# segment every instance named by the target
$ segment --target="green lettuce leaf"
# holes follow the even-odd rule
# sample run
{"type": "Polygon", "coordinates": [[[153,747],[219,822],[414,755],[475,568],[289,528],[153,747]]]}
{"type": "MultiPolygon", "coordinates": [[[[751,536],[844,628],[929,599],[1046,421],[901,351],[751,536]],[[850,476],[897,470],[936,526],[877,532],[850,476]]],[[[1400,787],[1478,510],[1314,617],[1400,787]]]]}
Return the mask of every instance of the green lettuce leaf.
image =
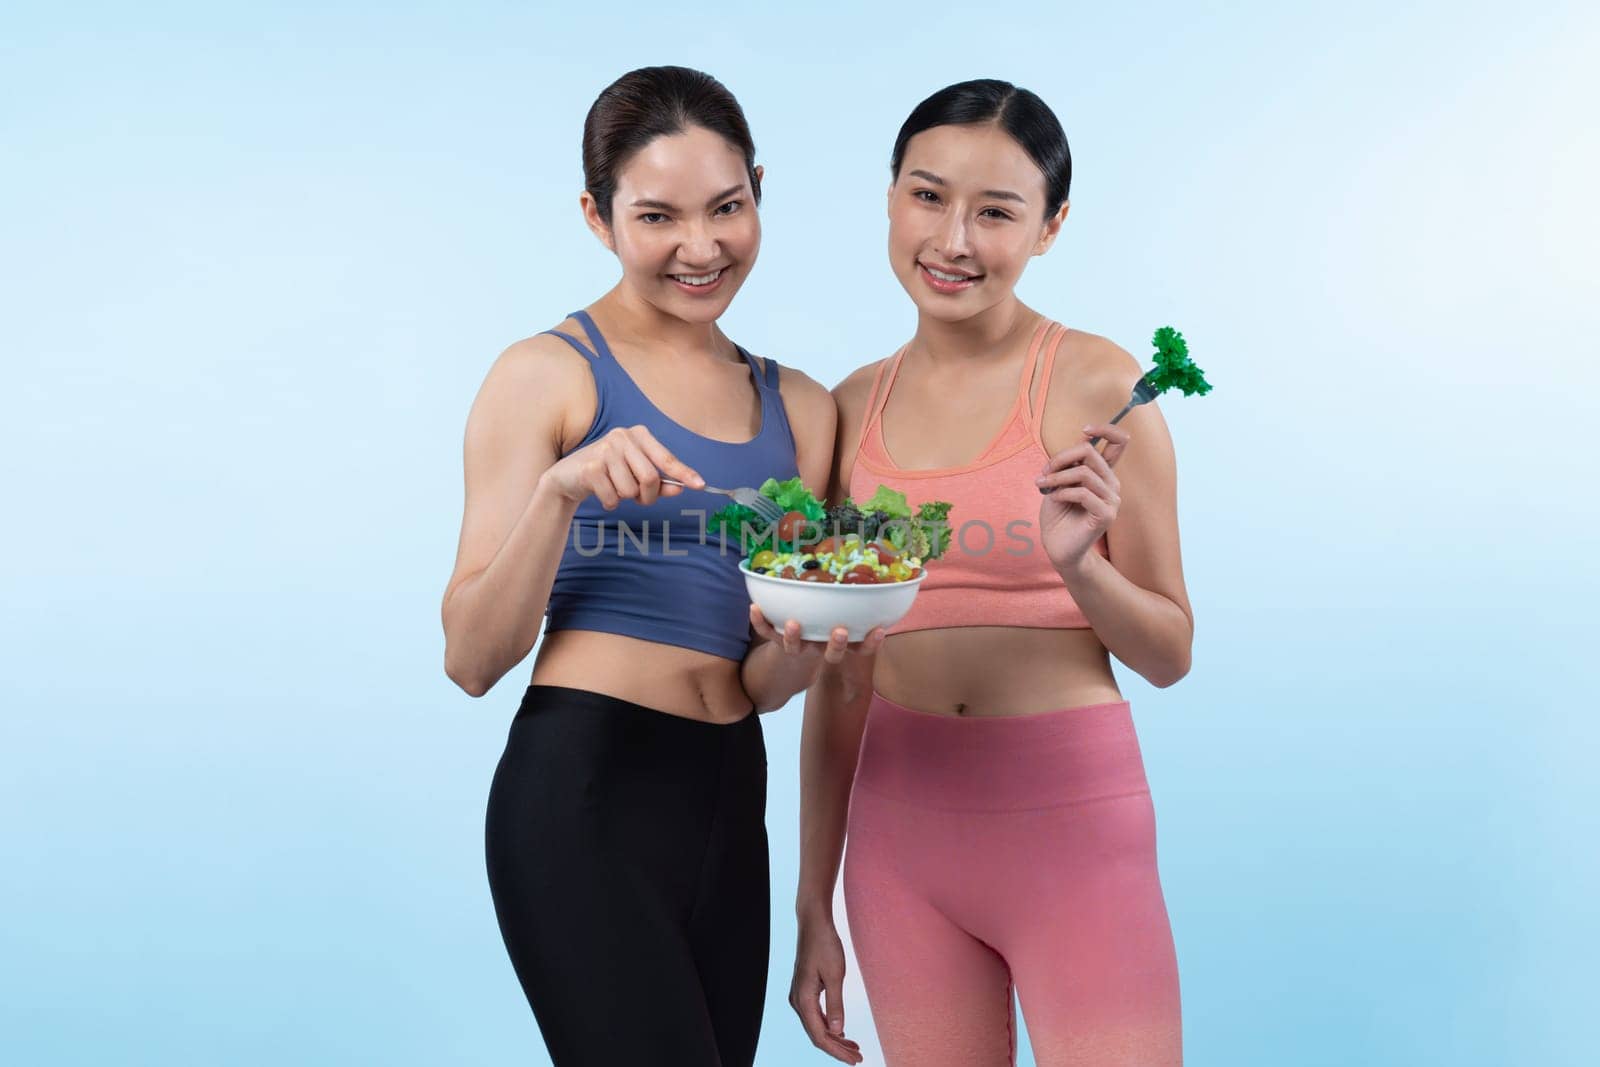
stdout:
{"type": "Polygon", "coordinates": [[[758,489],[761,494],[781,506],[786,511],[801,511],[810,521],[821,524],[824,519],[826,511],[823,503],[815,497],[798,476],[782,482],[769,478],[758,489]]]}
{"type": "Polygon", "coordinates": [[[751,508],[735,503],[730,503],[709,516],[707,520],[708,541],[720,533],[722,539],[731,547],[739,547],[746,527],[751,531],[744,545],[747,549],[746,556],[751,558],[756,553],[765,549],[775,549],[775,532],[765,537],[761,535],[775,529],[759,517],[751,508]]]}
{"type": "Polygon", "coordinates": [[[872,497],[858,507],[864,512],[871,511],[882,512],[891,518],[908,519],[912,518],[912,511],[904,493],[892,489],[886,486],[880,485],[872,497]]]}
{"type": "Polygon", "coordinates": [[[952,504],[948,502],[940,502],[928,501],[919,506],[916,518],[919,529],[926,535],[926,549],[921,555],[924,560],[937,559],[947,550],[951,541],[952,531],[948,519],[952,504]]]}

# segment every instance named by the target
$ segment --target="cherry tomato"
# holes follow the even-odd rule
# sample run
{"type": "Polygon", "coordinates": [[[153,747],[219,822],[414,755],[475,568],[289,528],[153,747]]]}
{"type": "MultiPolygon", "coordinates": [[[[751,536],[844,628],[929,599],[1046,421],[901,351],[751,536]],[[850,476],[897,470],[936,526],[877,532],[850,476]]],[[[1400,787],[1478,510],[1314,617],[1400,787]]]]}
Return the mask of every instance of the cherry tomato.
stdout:
{"type": "Polygon", "coordinates": [[[793,579],[797,578],[797,573],[794,567],[786,565],[779,574],[779,577],[785,579],[793,579]]]}
{"type": "Polygon", "coordinates": [[[800,576],[801,581],[829,584],[834,584],[837,580],[832,573],[824,569],[818,568],[812,570],[804,571],[800,576]]]}
{"type": "Polygon", "coordinates": [[[779,539],[789,543],[796,543],[799,537],[804,533],[815,532],[815,524],[811,524],[803,512],[795,510],[784,514],[777,524],[776,532],[779,539]]]}
{"type": "Polygon", "coordinates": [[[840,584],[878,584],[878,576],[872,567],[864,565],[858,565],[846,571],[840,580],[840,584]]]}
{"type": "Polygon", "coordinates": [[[869,547],[873,548],[877,553],[879,561],[887,565],[896,562],[901,556],[888,541],[879,540],[872,543],[869,547]]]}
{"type": "Polygon", "coordinates": [[[840,539],[835,537],[830,537],[824,539],[815,545],[810,547],[810,551],[819,555],[826,553],[835,553],[839,551],[839,546],[840,539]]]}
{"type": "Polygon", "coordinates": [[[923,570],[921,567],[911,567],[907,579],[908,580],[913,579],[922,574],[923,570]]]}

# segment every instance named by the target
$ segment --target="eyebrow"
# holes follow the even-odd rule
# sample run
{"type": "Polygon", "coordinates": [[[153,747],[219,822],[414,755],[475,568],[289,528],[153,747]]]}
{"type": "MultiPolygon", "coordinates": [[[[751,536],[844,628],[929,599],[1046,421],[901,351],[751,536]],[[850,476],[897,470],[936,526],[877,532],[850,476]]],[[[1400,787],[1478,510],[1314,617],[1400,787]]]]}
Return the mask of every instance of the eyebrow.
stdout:
{"type": "MultiPolygon", "coordinates": [[[[1026,204],[1026,199],[1019,194],[1006,190],[984,190],[981,195],[986,198],[1014,201],[1019,203],[1026,204]]],[[[949,185],[946,181],[938,176],[926,171],[918,169],[909,172],[910,176],[921,178],[929,183],[943,187],[949,185]]]]}
{"type": "MultiPolygon", "coordinates": [[[[675,209],[675,205],[662,201],[650,199],[640,199],[632,202],[631,207],[670,211],[675,209]]],[[[714,206],[743,191],[745,187],[742,183],[724,190],[711,198],[705,204],[709,207],[714,206]]]]}

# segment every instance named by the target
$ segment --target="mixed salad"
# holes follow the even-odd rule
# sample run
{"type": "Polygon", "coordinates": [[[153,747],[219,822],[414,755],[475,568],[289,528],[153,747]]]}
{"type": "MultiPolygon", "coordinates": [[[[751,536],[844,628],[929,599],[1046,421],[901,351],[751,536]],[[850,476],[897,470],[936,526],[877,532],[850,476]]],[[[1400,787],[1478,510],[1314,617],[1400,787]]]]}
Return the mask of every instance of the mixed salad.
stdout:
{"type": "Polygon", "coordinates": [[[912,510],[904,494],[880,485],[872,498],[859,505],[850,499],[831,507],[816,498],[798,477],[781,482],[769,478],[757,491],[786,510],[779,522],[767,524],[751,509],[732,503],[710,516],[707,529],[717,529],[730,541],[737,539],[745,550],[750,571],[779,578],[834,584],[879,584],[912,580],[922,575],[925,563],[942,555],[950,543],[949,502],[927,502],[912,510]]]}

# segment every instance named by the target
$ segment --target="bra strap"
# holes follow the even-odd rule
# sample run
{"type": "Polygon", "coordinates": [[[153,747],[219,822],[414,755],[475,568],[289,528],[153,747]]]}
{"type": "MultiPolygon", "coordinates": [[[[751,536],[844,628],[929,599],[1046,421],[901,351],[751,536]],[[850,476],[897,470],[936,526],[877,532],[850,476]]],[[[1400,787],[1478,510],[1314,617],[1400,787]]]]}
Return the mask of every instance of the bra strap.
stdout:
{"type": "Polygon", "coordinates": [[[569,316],[580,323],[593,346],[597,356],[614,363],[615,358],[601,333],[590,315],[585,311],[580,309],[569,316]]]}
{"type": "Polygon", "coordinates": [[[735,349],[747,363],[753,379],[758,384],[758,392],[764,394],[769,391],[776,392],[777,384],[777,364],[770,358],[760,359],[735,342],[735,349]]]}
{"type": "Polygon", "coordinates": [[[1044,409],[1053,371],[1053,367],[1056,355],[1067,331],[1060,323],[1050,322],[1047,329],[1035,340],[1043,354],[1038,374],[1038,387],[1035,395],[1032,375],[1026,376],[1024,388],[1027,392],[1024,398],[1029,430],[1042,446],[1042,428],[1044,409]]]}
{"type": "Polygon", "coordinates": [[[593,361],[599,358],[580,341],[568,334],[553,329],[540,332],[543,335],[550,335],[558,337],[569,345],[579,353],[585,357],[586,361],[593,361]]]}
{"type": "MultiPolygon", "coordinates": [[[[893,355],[880,363],[874,377],[867,411],[862,423],[856,444],[857,455],[861,452],[873,424],[880,416],[887,399],[888,389],[884,381],[886,374],[892,368],[897,372],[900,360],[905,351],[905,345],[893,355]]],[[[894,374],[889,374],[891,382],[894,374]]]]}
{"type": "Polygon", "coordinates": [[[868,423],[880,418],[899,371],[907,346],[902,346],[891,359],[881,364],[875,377],[872,397],[868,412],[868,423]]]}

